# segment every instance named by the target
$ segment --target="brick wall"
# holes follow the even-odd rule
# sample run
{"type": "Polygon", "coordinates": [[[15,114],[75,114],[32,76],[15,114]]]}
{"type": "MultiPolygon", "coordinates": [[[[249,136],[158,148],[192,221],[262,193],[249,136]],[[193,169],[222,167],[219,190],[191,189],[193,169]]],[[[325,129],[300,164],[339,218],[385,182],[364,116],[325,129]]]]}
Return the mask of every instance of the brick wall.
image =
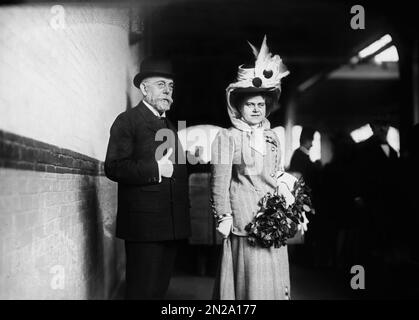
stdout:
{"type": "Polygon", "coordinates": [[[124,262],[124,249],[122,241],[114,238],[116,206],[116,184],[103,176],[103,162],[72,151],[6,132],[0,131],[0,299],[110,299],[117,292],[123,278],[124,262]]]}
{"type": "Polygon", "coordinates": [[[115,185],[105,178],[83,175],[61,174],[42,172],[31,172],[12,169],[0,168],[0,176],[2,183],[0,187],[0,258],[0,299],[110,299],[118,289],[123,273],[123,244],[114,240],[114,217],[116,205],[115,185]]]}
{"type": "Polygon", "coordinates": [[[0,299],[107,299],[113,297],[124,276],[124,249],[122,241],[114,238],[117,186],[103,175],[103,165],[111,124],[117,114],[127,109],[127,96],[131,96],[131,72],[126,71],[133,66],[132,58],[139,49],[130,47],[128,39],[129,20],[127,10],[123,8],[63,4],[66,25],[62,29],[50,21],[61,12],[48,5],[25,5],[0,8],[0,252],[0,299]]]}

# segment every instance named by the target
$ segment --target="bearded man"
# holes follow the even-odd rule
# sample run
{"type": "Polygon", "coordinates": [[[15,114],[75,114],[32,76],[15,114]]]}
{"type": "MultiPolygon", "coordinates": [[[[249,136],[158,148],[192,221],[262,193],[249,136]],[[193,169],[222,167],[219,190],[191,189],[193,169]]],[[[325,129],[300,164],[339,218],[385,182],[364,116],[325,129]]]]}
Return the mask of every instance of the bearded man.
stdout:
{"type": "Polygon", "coordinates": [[[108,178],[118,183],[118,206],[116,226],[116,236],[125,240],[126,262],[126,299],[163,299],[168,288],[178,246],[190,235],[188,184],[184,154],[176,134],[176,128],[166,117],[166,112],[170,110],[173,100],[174,75],[169,61],[155,58],[147,58],[142,62],[139,73],[134,77],[134,85],[140,89],[144,98],[137,106],[118,115],[111,128],[105,164],[105,173],[108,178]],[[173,130],[175,139],[167,139],[168,147],[165,154],[158,154],[162,143],[157,137],[160,130],[173,130]]]}

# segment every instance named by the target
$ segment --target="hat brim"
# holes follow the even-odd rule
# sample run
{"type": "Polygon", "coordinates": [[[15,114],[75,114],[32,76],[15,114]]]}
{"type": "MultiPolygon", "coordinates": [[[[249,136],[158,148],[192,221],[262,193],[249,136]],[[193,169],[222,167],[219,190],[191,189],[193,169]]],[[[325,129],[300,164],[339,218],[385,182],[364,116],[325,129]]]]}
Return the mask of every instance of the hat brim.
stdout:
{"type": "Polygon", "coordinates": [[[244,88],[236,88],[231,91],[232,95],[234,93],[252,93],[273,92],[280,89],[278,89],[274,87],[264,88],[250,87],[244,88]]]}
{"type": "Polygon", "coordinates": [[[138,73],[134,78],[133,82],[136,87],[139,88],[141,83],[145,78],[152,77],[164,77],[168,78],[173,79],[175,75],[173,73],[155,72],[145,72],[143,73],[138,73]]]}
{"type": "Polygon", "coordinates": [[[273,101],[272,105],[268,106],[267,105],[266,114],[266,118],[271,113],[279,109],[279,102],[278,102],[281,91],[280,89],[275,87],[263,88],[252,87],[248,87],[246,88],[236,88],[232,90],[228,96],[229,101],[229,105],[234,109],[238,111],[237,107],[232,101],[232,96],[239,94],[246,93],[266,93],[273,94],[276,96],[273,101]]]}

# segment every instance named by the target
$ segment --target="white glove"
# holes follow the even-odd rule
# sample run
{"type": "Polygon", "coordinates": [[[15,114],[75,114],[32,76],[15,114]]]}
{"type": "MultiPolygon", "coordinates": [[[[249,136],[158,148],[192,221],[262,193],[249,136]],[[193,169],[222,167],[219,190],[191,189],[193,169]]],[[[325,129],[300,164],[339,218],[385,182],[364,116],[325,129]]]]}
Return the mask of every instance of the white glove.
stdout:
{"type": "Polygon", "coordinates": [[[285,172],[278,171],[277,174],[277,182],[280,183],[284,183],[288,186],[289,190],[293,190],[294,188],[295,183],[297,182],[297,178],[293,175],[285,172]]]}
{"type": "Polygon", "coordinates": [[[291,194],[292,189],[293,191],[294,185],[297,180],[293,175],[283,172],[281,172],[277,174],[277,190],[278,194],[280,194],[284,196],[287,208],[295,202],[295,197],[291,194]]]}
{"type": "Polygon", "coordinates": [[[228,238],[231,232],[233,219],[231,218],[233,217],[227,217],[220,221],[218,225],[217,230],[223,237],[224,238],[228,238]]]}
{"type": "Polygon", "coordinates": [[[173,164],[171,160],[169,160],[169,158],[171,155],[173,151],[172,147],[171,149],[170,147],[166,155],[164,155],[161,159],[157,161],[158,165],[159,172],[162,177],[170,178],[172,176],[173,172],[173,164]]]}

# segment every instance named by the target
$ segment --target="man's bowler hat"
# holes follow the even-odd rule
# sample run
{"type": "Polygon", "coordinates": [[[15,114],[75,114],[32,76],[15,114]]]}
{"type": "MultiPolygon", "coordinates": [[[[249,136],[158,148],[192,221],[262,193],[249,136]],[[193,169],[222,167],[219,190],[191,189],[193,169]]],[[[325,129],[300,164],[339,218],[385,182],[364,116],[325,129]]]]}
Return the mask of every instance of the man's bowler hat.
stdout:
{"type": "Polygon", "coordinates": [[[173,79],[174,75],[172,68],[171,62],[167,59],[154,57],[150,57],[143,60],[140,66],[140,72],[135,76],[133,81],[135,86],[140,89],[140,84],[142,80],[148,77],[159,76],[165,77],[173,79]]]}

